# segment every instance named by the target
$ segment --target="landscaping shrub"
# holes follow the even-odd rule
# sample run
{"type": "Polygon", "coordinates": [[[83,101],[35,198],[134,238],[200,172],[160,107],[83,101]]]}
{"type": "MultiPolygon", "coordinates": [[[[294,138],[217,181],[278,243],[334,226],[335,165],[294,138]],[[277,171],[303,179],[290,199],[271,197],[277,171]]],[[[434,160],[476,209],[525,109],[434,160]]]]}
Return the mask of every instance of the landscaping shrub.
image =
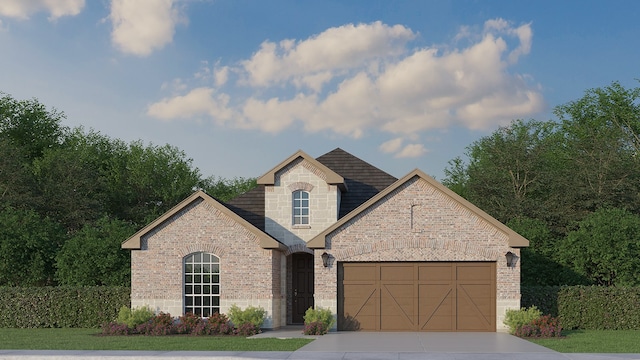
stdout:
{"type": "Polygon", "coordinates": [[[148,321],[142,324],[138,325],[135,329],[135,333],[146,335],[154,336],[169,335],[176,333],[176,328],[174,325],[174,320],[170,314],[164,313],[161,312],[153,317],[148,321]]]}
{"type": "Polygon", "coordinates": [[[323,335],[327,333],[329,329],[323,322],[319,321],[315,321],[313,322],[308,322],[310,323],[305,322],[303,333],[306,335],[323,335]]]}
{"type": "Polygon", "coordinates": [[[555,317],[558,317],[558,295],[561,288],[560,286],[521,286],[521,306],[524,307],[536,306],[543,314],[548,314],[555,317]]]}
{"type": "Polygon", "coordinates": [[[245,322],[236,328],[235,333],[235,334],[243,336],[250,336],[258,334],[260,331],[260,329],[250,322],[245,322]]]}
{"type": "Polygon", "coordinates": [[[566,329],[613,330],[640,330],[640,287],[610,287],[588,286],[562,288],[558,297],[559,311],[563,325],[566,329]]]}
{"type": "Polygon", "coordinates": [[[559,322],[558,318],[551,317],[550,315],[546,315],[537,318],[528,323],[517,328],[514,335],[521,337],[542,337],[546,338],[555,337],[560,337],[561,335],[562,328],[559,322]]]}
{"type": "Polygon", "coordinates": [[[242,310],[235,304],[230,307],[228,316],[233,324],[238,328],[242,327],[245,323],[251,323],[256,329],[260,329],[263,323],[265,318],[266,312],[263,308],[250,306],[242,310]]]}
{"type": "Polygon", "coordinates": [[[506,311],[504,323],[510,328],[509,332],[514,335],[518,329],[523,326],[530,323],[534,320],[542,316],[542,312],[535,307],[536,306],[532,306],[528,308],[522,308],[518,310],[510,309],[506,311]]]}
{"type": "MultiPolygon", "coordinates": [[[[160,313],[142,323],[138,324],[133,327],[129,327],[125,322],[113,321],[102,325],[102,335],[108,336],[113,335],[142,335],[157,336],[178,334],[199,336],[200,335],[233,335],[250,336],[259,333],[260,329],[250,322],[246,322],[236,328],[231,325],[227,316],[223,314],[215,313],[207,319],[204,319],[199,316],[192,313],[188,313],[178,318],[177,322],[170,314],[160,313]]],[[[123,309],[121,319],[129,321],[133,318],[141,319],[145,317],[149,307],[143,307],[128,312],[123,309]]]]}
{"type": "Polygon", "coordinates": [[[536,306],[546,314],[559,317],[564,329],[605,330],[640,330],[640,287],[614,287],[592,286],[565,286],[561,287],[522,287],[522,306],[536,306]]]}
{"type": "Polygon", "coordinates": [[[138,326],[148,322],[154,318],[154,312],[147,306],[140,307],[133,309],[126,306],[122,306],[118,314],[117,322],[121,324],[126,324],[129,328],[134,329],[138,326]]]}
{"type": "Polygon", "coordinates": [[[109,322],[103,324],[101,328],[102,332],[100,333],[103,335],[111,335],[115,336],[128,335],[133,334],[134,330],[129,328],[126,324],[123,324],[115,322],[109,322]]]}
{"type": "Polygon", "coordinates": [[[144,323],[136,326],[135,330],[130,333],[133,334],[138,334],[150,336],[156,336],[171,335],[176,333],[176,328],[172,325],[168,325],[159,323],[155,323],[151,321],[150,322],[144,323]]]}
{"type": "Polygon", "coordinates": [[[228,317],[224,314],[219,313],[215,313],[208,318],[208,323],[210,330],[210,335],[225,335],[233,333],[234,328],[230,325],[228,317]]]}
{"type": "Polygon", "coordinates": [[[304,329],[304,334],[309,335],[323,335],[327,333],[333,324],[335,320],[332,313],[330,309],[325,309],[318,307],[314,308],[310,307],[310,308],[306,310],[304,317],[305,328],[304,329]]]}
{"type": "Polygon", "coordinates": [[[204,329],[203,319],[199,316],[192,313],[187,313],[184,315],[179,317],[177,326],[176,326],[178,334],[191,334],[197,332],[200,334],[204,334],[205,328],[204,329]]]}
{"type": "Polygon", "coordinates": [[[104,286],[84,287],[58,286],[60,287],[0,287],[0,327],[7,328],[100,328],[102,324],[112,321],[117,317],[119,308],[130,305],[130,287],[108,287],[104,286]]]}

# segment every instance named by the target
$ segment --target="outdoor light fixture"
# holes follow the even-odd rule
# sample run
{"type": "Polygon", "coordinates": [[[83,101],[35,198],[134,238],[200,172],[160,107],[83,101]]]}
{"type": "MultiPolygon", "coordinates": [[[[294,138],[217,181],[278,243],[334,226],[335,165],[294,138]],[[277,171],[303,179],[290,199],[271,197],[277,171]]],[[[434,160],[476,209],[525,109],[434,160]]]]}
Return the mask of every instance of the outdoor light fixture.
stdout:
{"type": "Polygon", "coordinates": [[[324,268],[329,266],[330,255],[326,252],[324,252],[321,256],[322,258],[324,268]]]}
{"type": "Polygon", "coordinates": [[[517,261],[517,256],[513,253],[509,251],[505,255],[507,263],[507,267],[514,267],[517,261]]]}

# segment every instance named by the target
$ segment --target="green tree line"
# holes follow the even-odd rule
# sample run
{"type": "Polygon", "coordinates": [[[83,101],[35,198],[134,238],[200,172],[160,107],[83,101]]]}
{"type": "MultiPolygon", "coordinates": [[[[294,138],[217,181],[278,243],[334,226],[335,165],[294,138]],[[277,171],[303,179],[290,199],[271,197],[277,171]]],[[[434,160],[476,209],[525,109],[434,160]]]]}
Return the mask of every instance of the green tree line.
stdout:
{"type": "Polygon", "coordinates": [[[87,285],[114,285],[127,286],[130,282],[130,254],[120,248],[120,243],[148,223],[200,188],[223,202],[255,186],[255,178],[236,178],[204,177],[182,150],[169,145],[160,146],[136,141],[129,143],[110,138],[95,131],[63,126],[64,113],[48,108],[37,100],[18,100],[5,93],[0,93],[0,286],[87,285]]]}
{"type": "Polygon", "coordinates": [[[450,188],[530,240],[530,247],[522,251],[522,283],[526,285],[575,285],[579,284],[612,285],[640,285],[640,88],[626,88],[614,81],[610,86],[587,90],[582,98],[554,108],[556,119],[547,121],[517,120],[468,146],[464,157],[457,157],[449,162],[443,183],[450,188]]]}

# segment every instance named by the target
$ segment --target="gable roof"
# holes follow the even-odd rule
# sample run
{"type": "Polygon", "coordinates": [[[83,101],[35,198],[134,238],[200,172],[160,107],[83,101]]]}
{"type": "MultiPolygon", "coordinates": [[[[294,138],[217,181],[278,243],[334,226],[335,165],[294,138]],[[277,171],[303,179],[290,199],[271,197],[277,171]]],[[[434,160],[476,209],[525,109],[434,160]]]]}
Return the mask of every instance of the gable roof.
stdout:
{"type": "Polygon", "coordinates": [[[396,178],[361,159],[339,148],[333,150],[317,158],[317,161],[321,163],[343,177],[348,191],[342,193],[338,218],[341,218],[352,211],[366,201],[395,182],[396,178]]]}
{"type": "Polygon", "coordinates": [[[292,162],[300,158],[304,159],[323,172],[326,178],[325,180],[328,184],[337,185],[343,190],[345,190],[343,177],[338,174],[301,150],[298,151],[277,165],[262,176],[257,179],[257,184],[262,185],[275,185],[275,174],[287,166],[292,162]]]}
{"type": "Polygon", "coordinates": [[[235,221],[258,237],[261,247],[267,249],[276,249],[285,250],[286,246],[278,241],[237,214],[212,197],[200,190],[198,190],[158,218],[137,232],[128,239],[123,242],[121,246],[124,249],[139,250],[141,247],[141,238],[157,227],[161,225],[188,206],[199,199],[207,203],[231,218],[235,221]]]}
{"type": "Polygon", "coordinates": [[[265,212],[264,207],[264,197],[265,185],[273,185],[275,181],[275,174],[283,168],[300,157],[308,161],[318,168],[331,175],[334,180],[342,181],[342,191],[338,218],[341,218],[378,193],[394,183],[398,179],[340,148],[337,148],[315,159],[300,150],[258,179],[258,187],[229,201],[225,205],[231,210],[251,223],[258,228],[264,231],[265,212]]]}
{"type": "Polygon", "coordinates": [[[364,203],[316,236],[307,243],[307,247],[321,249],[326,247],[325,237],[367,209],[381,200],[387,195],[416,176],[426,181],[440,191],[476,215],[493,225],[508,236],[508,245],[511,247],[529,247],[529,241],[488,214],[426,174],[418,169],[416,169],[411,172],[371,198],[364,203]]]}

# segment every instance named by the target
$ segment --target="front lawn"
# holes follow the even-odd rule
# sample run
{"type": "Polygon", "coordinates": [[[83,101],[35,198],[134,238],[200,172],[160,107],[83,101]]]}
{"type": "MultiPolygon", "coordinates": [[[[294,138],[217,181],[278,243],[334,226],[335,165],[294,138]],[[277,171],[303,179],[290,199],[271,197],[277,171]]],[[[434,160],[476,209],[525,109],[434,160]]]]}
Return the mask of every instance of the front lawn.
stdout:
{"type": "Polygon", "coordinates": [[[305,338],[293,339],[262,338],[250,339],[239,336],[193,336],[185,335],[163,336],[99,336],[100,329],[22,329],[0,328],[0,349],[25,350],[123,350],[198,351],[294,351],[314,340],[305,338]]]}
{"type": "Polygon", "coordinates": [[[566,353],[640,353],[640,330],[576,330],[572,331],[562,331],[566,338],[552,339],[528,339],[532,342],[559,352],[566,353]]]}

